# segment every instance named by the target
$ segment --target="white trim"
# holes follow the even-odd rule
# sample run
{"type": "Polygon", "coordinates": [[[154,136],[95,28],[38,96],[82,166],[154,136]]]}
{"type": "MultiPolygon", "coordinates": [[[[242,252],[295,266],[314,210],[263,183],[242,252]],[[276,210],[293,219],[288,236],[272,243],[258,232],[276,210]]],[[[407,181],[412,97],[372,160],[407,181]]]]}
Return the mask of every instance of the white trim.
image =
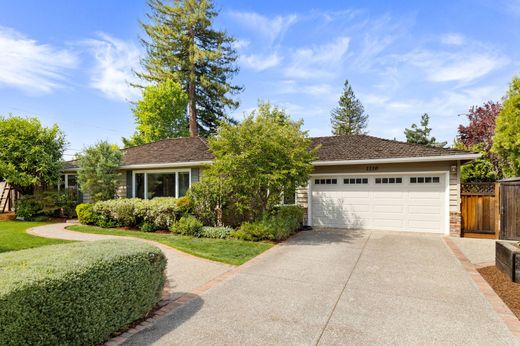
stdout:
{"type": "Polygon", "coordinates": [[[183,169],[174,169],[142,170],[132,170],[132,198],[136,198],[136,174],[144,174],[144,199],[148,199],[147,190],[148,192],[148,180],[147,176],[150,172],[152,174],[161,173],[175,173],[175,198],[179,198],[179,173],[183,173],[188,172],[189,178],[189,188],[192,184],[192,177],[191,168],[185,168],[183,169]]]}
{"type": "Polygon", "coordinates": [[[449,170],[445,175],[445,209],[444,216],[445,214],[444,227],[444,234],[448,234],[449,236],[450,230],[450,184],[451,186],[450,176],[451,172],[449,170]]]}
{"type": "Polygon", "coordinates": [[[163,168],[167,168],[172,167],[170,168],[181,167],[190,167],[207,165],[212,163],[212,161],[192,161],[190,162],[184,162],[166,163],[144,164],[125,165],[118,167],[121,169],[144,169],[163,168]]]}
{"type": "Polygon", "coordinates": [[[308,190],[307,204],[308,222],[308,226],[311,226],[312,228],[312,179],[309,179],[308,184],[307,190],[308,190]]]}
{"type": "Polygon", "coordinates": [[[370,176],[375,175],[409,175],[413,174],[417,175],[428,174],[443,174],[447,172],[449,173],[449,170],[444,170],[440,171],[416,171],[398,172],[394,171],[386,172],[368,172],[346,173],[322,173],[310,174],[309,177],[332,176],[358,176],[360,177],[368,175],[370,176]]]}
{"type": "Polygon", "coordinates": [[[312,165],[317,166],[348,165],[367,164],[397,163],[416,162],[450,161],[465,160],[470,160],[478,158],[482,155],[480,154],[465,154],[461,155],[455,155],[435,156],[413,157],[398,158],[378,159],[350,160],[322,161],[316,161],[312,162],[312,165]]]}

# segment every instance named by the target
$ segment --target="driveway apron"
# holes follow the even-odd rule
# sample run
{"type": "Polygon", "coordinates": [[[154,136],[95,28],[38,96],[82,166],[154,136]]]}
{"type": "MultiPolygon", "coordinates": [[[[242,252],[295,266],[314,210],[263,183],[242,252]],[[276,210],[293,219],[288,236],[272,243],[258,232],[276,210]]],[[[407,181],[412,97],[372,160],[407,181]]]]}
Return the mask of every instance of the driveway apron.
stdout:
{"type": "Polygon", "coordinates": [[[246,266],[229,279],[205,292],[199,298],[182,306],[127,341],[128,345],[256,345],[260,344],[295,345],[368,345],[381,344],[426,345],[430,344],[517,345],[517,341],[475,285],[469,276],[438,235],[411,233],[347,230],[319,230],[302,232],[259,258],[250,266],[246,266]]]}

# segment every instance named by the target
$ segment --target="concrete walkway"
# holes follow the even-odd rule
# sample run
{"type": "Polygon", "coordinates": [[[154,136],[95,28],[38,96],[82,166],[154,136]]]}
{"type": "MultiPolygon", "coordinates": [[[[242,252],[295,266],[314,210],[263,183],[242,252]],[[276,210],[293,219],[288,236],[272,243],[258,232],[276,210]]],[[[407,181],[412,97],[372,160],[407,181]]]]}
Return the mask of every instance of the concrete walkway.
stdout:
{"type": "Polygon", "coordinates": [[[329,230],[302,232],[259,258],[251,265],[244,265],[235,275],[157,321],[153,326],[130,338],[126,343],[132,345],[247,345],[269,344],[286,345],[381,345],[385,344],[411,345],[518,345],[517,341],[480,292],[462,266],[438,235],[382,232],[329,230]]]}
{"type": "Polygon", "coordinates": [[[451,239],[468,259],[472,264],[479,266],[486,265],[490,265],[494,264],[495,258],[495,240],[493,239],[460,238],[453,237],[449,239],[451,239]]]}
{"type": "Polygon", "coordinates": [[[145,242],[158,247],[162,250],[168,260],[167,269],[167,276],[170,287],[170,298],[175,299],[199,287],[204,285],[209,281],[234,268],[233,266],[196,257],[156,242],[137,238],[105,235],[90,234],[71,231],[64,228],[72,224],[60,223],[31,228],[27,232],[31,234],[42,237],[81,241],[92,241],[104,239],[118,239],[125,238],[131,240],[145,242]]]}

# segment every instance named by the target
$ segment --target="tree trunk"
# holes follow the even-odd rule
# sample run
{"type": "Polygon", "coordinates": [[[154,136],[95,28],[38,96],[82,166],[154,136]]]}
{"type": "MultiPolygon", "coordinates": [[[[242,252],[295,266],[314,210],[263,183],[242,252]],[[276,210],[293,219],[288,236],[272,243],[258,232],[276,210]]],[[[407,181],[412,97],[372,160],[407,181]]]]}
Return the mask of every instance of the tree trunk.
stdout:
{"type": "Polygon", "coordinates": [[[198,131],[196,111],[195,92],[195,84],[194,80],[193,80],[190,75],[189,87],[188,85],[189,108],[189,132],[191,137],[195,137],[198,136],[198,131]]]}
{"type": "Polygon", "coordinates": [[[196,104],[195,85],[196,81],[195,66],[196,65],[195,58],[195,48],[194,29],[192,24],[189,29],[189,34],[191,43],[190,52],[190,67],[191,71],[190,71],[188,88],[189,108],[189,132],[191,137],[195,137],[198,136],[197,115],[196,104]]]}

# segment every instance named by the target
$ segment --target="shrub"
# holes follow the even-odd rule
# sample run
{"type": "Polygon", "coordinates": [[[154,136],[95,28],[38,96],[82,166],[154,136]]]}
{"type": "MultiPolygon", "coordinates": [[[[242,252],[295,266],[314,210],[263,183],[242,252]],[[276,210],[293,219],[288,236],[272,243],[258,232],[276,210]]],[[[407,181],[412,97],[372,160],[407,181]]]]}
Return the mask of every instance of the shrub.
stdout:
{"type": "Polygon", "coordinates": [[[139,227],[141,231],[146,232],[153,232],[157,230],[154,224],[150,222],[146,221],[147,222],[143,222],[140,227],[139,227]]]}
{"type": "Polygon", "coordinates": [[[240,228],[230,233],[230,236],[238,239],[250,241],[257,241],[267,239],[271,239],[270,235],[271,231],[268,227],[263,220],[262,221],[252,222],[246,222],[241,225],[240,228]]]}
{"type": "Polygon", "coordinates": [[[177,212],[178,216],[183,216],[189,214],[193,211],[193,202],[190,197],[186,196],[183,196],[176,200],[177,212]]]}
{"type": "Polygon", "coordinates": [[[83,203],[78,205],[77,204],[76,211],[79,222],[82,224],[89,225],[93,225],[97,224],[97,219],[98,219],[97,215],[94,210],[93,205],[94,204],[83,203]]]}
{"type": "Polygon", "coordinates": [[[175,222],[177,218],[178,207],[177,206],[177,198],[161,197],[148,200],[140,200],[139,207],[137,211],[142,221],[152,223],[156,229],[168,230],[175,222]]]}
{"type": "Polygon", "coordinates": [[[143,317],[155,306],[160,299],[165,279],[164,274],[166,263],[165,257],[159,249],[150,245],[135,241],[121,240],[105,240],[99,241],[46,246],[38,248],[0,254],[0,268],[2,268],[2,280],[0,280],[0,345],[16,345],[27,344],[34,345],[49,344],[86,345],[100,344],[115,332],[143,317]]]}
{"type": "Polygon", "coordinates": [[[230,236],[239,239],[252,241],[267,240],[282,240],[287,238],[299,228],[303,219],[304,212],[302,208],[297,206],[278,206],[272,213],[264,215],[259,221],[243,223],[238,230],[231,232],[230,236]]]}
{"type": "Polygon", "coordinates": [[[25,220],[34,220],[35,218],[50,217],[76,217],[75,208],[77,204],[77,194],[73,191],[57,192],[59,191],[45,191],[43,192],[38,192],[32,195],[24,195],[17,201],[16,208],[17,217],[23,218],[25,220]]]}
{"type": "Polygon", "coordinates": [[[91,223],[101,227],[109,228],[110,227],[139,227],[148,231],[153,231],[161,229],[166,230],[170,228],[175,222],[177,218],[178,208],[177,204],[178,200],[174,198],[155,198],[151,200],[144,200],[136,198],[132,199],[117,199],[105,201],[101,201],[94,204],[91,212],[95,215],[91,223]]]}
{"type": "Polygon", "coordinates": [[[25,220],[31,220],[37,216],[42,214],[42,209],[40,204],[38,200],[32,195],[25,195],[18,199],[16,206],[16,216],[25,220]]]}
{"type": "Polygon", "coordinates": [[[190,215],[181,217],[179,221],[175,223],[171,229],[172,232],[183,235],[192,236],[200,236],[203,228],[203,224],[197,219],[190,215]]]}
{"type": "Polygon", "coordinates": [[[143,201],[139,199],[114,199],[112,200],[103,201],[95,203],[94,210],[100,217],[103,220],[107,223],[112,223],[118,226],[134,227],[138,225],[139,217],[138,212],[143,201]]]}
{"type": "Polygon", "coordinates": [[[203,227],[201,232],[200,235],[201,237],[219,239],[223,239],[227,238],[230,234],[232,230],[232,228],[228,227],[203,227]]]}

